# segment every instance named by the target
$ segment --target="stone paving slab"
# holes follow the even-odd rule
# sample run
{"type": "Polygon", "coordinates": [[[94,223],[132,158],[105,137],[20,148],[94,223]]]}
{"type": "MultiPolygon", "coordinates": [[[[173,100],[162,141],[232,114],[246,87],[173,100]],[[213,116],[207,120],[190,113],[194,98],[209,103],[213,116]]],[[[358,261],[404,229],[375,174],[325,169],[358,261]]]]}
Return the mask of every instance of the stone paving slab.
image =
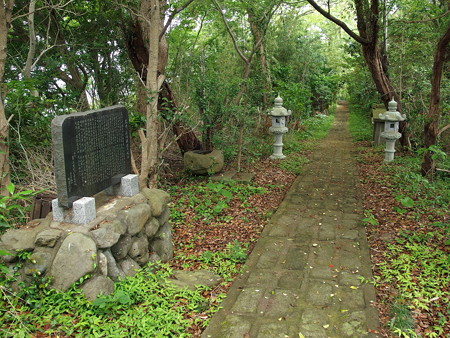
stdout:
{"type": "Polygon", "coordinates": [[[342,105],[336,113],[336,121],[329,134],[320,144],[312,156],[312,161],[306,165],[301,175],[297,177],[279,208],[263,231],[240,276],[236,279],[222,304],[223,308],[213,317],[202,337],[258,337],[376,337],[371,331],[379,327],[377,311],[371,304],[376,300],[374,287],[361,281],[371,278],[371,265],[366,234],[361,222],[362,210],[360,194],[357,188],[357,173],[355,160],[352,155],[352,144],[346,124],[348,113],[342,105]]]}
{"type": "Polygon", "coordinates": [[[211,178],[212,181],[219,182],[235,181],[235,182],[247,184],[251,183],[254,177],[254,173],[237,172],[237,171],[233,169],[219,174],[213,175],[211,178]]]}

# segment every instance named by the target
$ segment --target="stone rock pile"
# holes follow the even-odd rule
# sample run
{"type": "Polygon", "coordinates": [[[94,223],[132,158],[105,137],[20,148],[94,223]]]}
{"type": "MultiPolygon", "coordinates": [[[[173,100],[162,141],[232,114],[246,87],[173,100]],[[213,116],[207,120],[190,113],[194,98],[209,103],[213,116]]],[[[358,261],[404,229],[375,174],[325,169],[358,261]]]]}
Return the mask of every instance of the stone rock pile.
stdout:
{"type": "Polygon", "coordinates": [[[170,212],[168,206],[170,198],[166,192],[156,189],[143,189],[140,193],[132,197],[112,197],[101,193],[96,195],[97,218],[84,226],[53,221],[51,212],[45,219],[35,220],[20,229],[10,229],[0,239],[0,249],[8,252],[12,255],[0,256],[4,264],[8,265],[12,274],[20,252],[31,252],[29,257],[19,272],[19,281],[30,281],[34,274],[52,277],[52,286],[64,292],[75,282],[88,275],[81,287],[89,299],[95,299],[100,293],[108,294],[114,291],[114,281],[136,274],[136,270],[150,262],[160,261],[166,262],[173,257],[173,249],[171,227],[169,222],[170,212]]]}

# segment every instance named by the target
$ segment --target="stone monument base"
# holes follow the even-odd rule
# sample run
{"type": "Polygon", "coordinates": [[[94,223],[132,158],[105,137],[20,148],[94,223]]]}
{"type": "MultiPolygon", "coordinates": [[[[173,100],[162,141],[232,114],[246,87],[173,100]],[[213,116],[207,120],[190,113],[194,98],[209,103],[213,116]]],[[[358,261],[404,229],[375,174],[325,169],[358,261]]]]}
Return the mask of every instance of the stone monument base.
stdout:
{"type": "Polygon", "coordinates": [[[373,118],[373,145],[376,146],[382,145],[384,142],[384,141],[381,136],[381,133],[384,132],[384,127],[385,121],[377,118],[373,118]]]}
{"type": "MultiPolygon", "coordinates": [[[[66,209],[59,206],[58,199],[52,200],[53,220],[59,222],[63,222],[75,224],[86,224],[95,219],[96,217],[96,212],[95,199],[90,197],[84,197],[75,201],[72,209],[66,209]]],[[[139,193],[138,176],[134,174],[130,174],[121,178],[121,182],[104,190],[107,195],[131,197],[139,193]]]]}

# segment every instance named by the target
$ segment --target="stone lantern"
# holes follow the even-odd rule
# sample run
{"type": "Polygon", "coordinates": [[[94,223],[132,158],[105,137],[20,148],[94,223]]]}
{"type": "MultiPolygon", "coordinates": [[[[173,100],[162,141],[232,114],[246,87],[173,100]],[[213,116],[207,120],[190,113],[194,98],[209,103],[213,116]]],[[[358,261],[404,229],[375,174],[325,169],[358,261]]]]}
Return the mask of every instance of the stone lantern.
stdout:
{"type": "Polygon", "coordinates": [[[283,102],[282,98],[278,94],[278,97],[274,101],[274,106],[272,110],[268,114],[272,119],[272,125],[269,129],[270,133],[274,134],[274,151],[270,158],[271,159],[282,159],[286,157],[283,155],[282,150],[283,145],[282,140],[283,134],[287,133],[288,129],[286,126],[286,118],[291,115],[291,111],[286,109],[282,106],[283,102]]]}
{"type": "Polygon", "coordinates": [[[385,157],[385,162],[390,162],[394,159],[395,147],[395,142],[401,137],[401,133],[398,132],[399,128],[399,122],[406,120],[406,115],[401,113],[397,111],[397,103],[393,98],[388,104],[388,111],[382,114],[379,114],[379,119],[385,121],[384,130],[380,136],[386,140],[385,157]]]}

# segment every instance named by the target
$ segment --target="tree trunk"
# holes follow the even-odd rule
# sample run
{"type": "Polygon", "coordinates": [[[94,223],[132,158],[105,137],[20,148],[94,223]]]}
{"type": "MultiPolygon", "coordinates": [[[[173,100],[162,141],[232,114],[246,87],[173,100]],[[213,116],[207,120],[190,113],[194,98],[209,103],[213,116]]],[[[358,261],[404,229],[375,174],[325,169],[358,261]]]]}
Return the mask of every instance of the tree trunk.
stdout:
{"type": "MultiPolygon", "coordinates": [[[[31,79],[31,73],[33,66],[35,56],[36,52],[36,40],[35,25],[34,21],[36,8],[36,0],[31,0],[29,5],[28,12],[28,16],[29,38],[29,48],[26,63],[22,73],[25,79],[31,79]]],[[[32,97],[38,97],[39,95],[37,89],[33,87],[30,93],[32,97]]]]}
{"type": "Polygon", "coordinates": [[[88,97],[86,92],[86,88],[88,84],[89,77],[85,69],[81,65],[76,63],[77,58],[72,55],[70,50],[69,50],[67,41],[64,35],[64,29],[61,27],[60,18],[52,11],[52,23],[49,28],[49,33],[53,37],[67,69],[59,69],[57,77],[63,81],[71,88],[75,91],[78,100],[76,110],[79,111],[85,111],[90,109],[88,97]]]}
{"type": "MultiPolygon", "coordinates": [[[[136,22],[132,22],[125,28],[126,42],[128,54],[135,70],[143,82],[145,82],[147,78],[147,72],[146,65],[148,62],[148,50],[145,44],[141,27],[136,22]]],[[[188,151],[200,149],[201,148],[201,144],[194,132],[179,121],[174,121],[172,129],[177,139],[177,143],[182,154],[188,151]]],[[[162,109],[166,104],[170,110],[177,111],[178,109],[174,95],[168,83],[164,82],[159,95],[158,100],[159,105],[162,109]]],[[[167,52],[164,52],[165,57],[160,57],[159,60],[160,65],[158,67],[160,72],[163,73],[165,68],[161,64],[167,56],[167,52]]],[[[163,111],[162,117],[167,119],[169,115],[164,113],[164,109],[163,111]]],[[[163,49],[168,50],[164,40],[164,48],[160,48],[160,53],[163,49]]],[[[145,115],[145,111],[141,110],[137,110],[139,111],[145,115]]],[[[144,105],[138,103],[138,107],[144,105]]]]}
{"type": "MultiPolygon", "coordinates": [[[[172,125],[172,130],[177,139],[177,143],[182,154],[188,151],[197,150],[201,149],[202,145],[195,134],[192,130],[186,128],[186,126],[179,121],[175,120],[172,125]]],[[[159,99],[159,105],[160,103],[163,119],[167,115],[164,111],[164,106],[161,104],[164,102],[168,110],[172,112],[178,111],[178,106],[176,100],[170,87],[165,80],[161,89],[159,99]]]]}
{"type": "Polygon", "coordinates": [[[12,10],[14,5],[14,0],[5,0],[0,2],[0,195],[6,196],[8,192],[6,188],[10,181],[9,152],[8,136],[9,134],[8,121],[5,114],[4,103],[6,92],[3,88],[3,82],[5,70],[7,54],[7,37],[11,21],[12,10]]]}
{"type": "Polygon", "coordinates": [[[29,48],[26,63],[22,73],[24,77],[28,79],[31,78],[31,74],[32,66],[36,50],[36,38],[34,20],[35,12],[36,0],[31,0],[29,6],[28,22],[29,32],[29,48]]]}
{"type": "MultiPolygon", "coordinates": [[[[440,94],[440,89],[443,71],[445,62],[448,61],[449,55],[445,52],[450,42],[450,26],[442,36],[438,42],[434,58],[433,71],[431,82],[432,87],[430,97],[430,107],[425,117],[424,136],[424,145],[426,149],[433,145],[436,145],[439,132],[439,121],[441,116],[440,109],[440,103],[441,99],[440,94]]],[[[426,150],[423,156],[421,170],[421,174],[424,176],[433,175],[435,171],[435,162],[432,157],[432,151],[426,150]]]]}
{"type": "Polygon", "coordinates": [[[367,45],[362,45],[363,55],[367,66],[371,74],[373,80],[380,95],[381,99],[387,108],[388,107],[388,103],[393,97],[397,101],[399,109],[401,109],[401,104],[400,99],[391,84],[389,79],[384,71],[383,64],[383,57],[377,45],[369,44],[367,45]]]}
{"type": "Polygon", "coordinates": [[[253,50],[249,57],[245,60],[244,61],[245,63],[244,70],[242,78],[241,88],[236,97],[234,100],[234,105],[239,105],[243,96],[246,92],[248,87],[247,86],[247,81],[249,77],[251,68],[251,62],[253,55],[253,50]]]}
{"type": "Polygon", "coordinates": [[[158,72],[158,66],[160,54],[160,41],[159,37],[161,26],[161,22],[159,0],[141,0],[140,16],[138,21],[142,29],[143,35],[148,43],[148,62],[146,66],[147,76],[146,75],[145,87],[147,91],[146,106],[146,129],[145,134],[141,130],[140,135],[142,147],[142,154],[141,171],[139,177],[139,184],[141,188],[149,186],[156,186],[157,180],[157,169],[156,169],[158,158],[158,123],[157,119],[158,111],[158,96],[159,90],[162,84],[158,72]]]}
{"type": "Polygon", "coordinates": [[[269,105],[269,96],[271,92],[272,83],[270,73],[268,68],[267,61],[265,53],[264,41],[265,32],[261,29],[265,29],[259,23],[253,12],[250,7],[247,7],[247,14],[251,32],[255,42],[261,41],[256,51],[257,57],[259,59],[259,63],[260,69],[262,73],[263,85],[263,109],[266,109],[269,105]]]}

